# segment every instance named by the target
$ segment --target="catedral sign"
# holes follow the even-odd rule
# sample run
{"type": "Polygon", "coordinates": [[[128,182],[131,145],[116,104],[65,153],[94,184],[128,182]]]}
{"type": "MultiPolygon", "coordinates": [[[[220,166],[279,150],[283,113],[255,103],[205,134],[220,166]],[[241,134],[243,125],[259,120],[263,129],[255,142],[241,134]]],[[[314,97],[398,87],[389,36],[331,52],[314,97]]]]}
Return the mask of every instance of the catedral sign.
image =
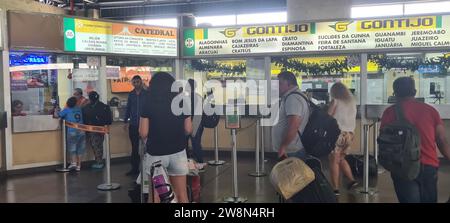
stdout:
{"type": "Polygon", "coordinates": [[[98,21],[78,19],[74,18],[64,18],[64,45],[65,51],[84,52],[109,53],[145,55],[154,56],[177,56],[177,29],[146,26],[118,23],[114,23],[98,21]]]}
{"type": "Polygon", "coordinates": [[[320,22],[274,25],[261,25],[221,28],[192,28],[184,30],[184,56],[203,56],[271,53],[290,53],[322,51],[363,50],[386,49],[419,48],[431,48],[450,47],[450,16],[446,15],[438,16],[424,16],[403,18],[356,20],[332,22],[320,22]]]}

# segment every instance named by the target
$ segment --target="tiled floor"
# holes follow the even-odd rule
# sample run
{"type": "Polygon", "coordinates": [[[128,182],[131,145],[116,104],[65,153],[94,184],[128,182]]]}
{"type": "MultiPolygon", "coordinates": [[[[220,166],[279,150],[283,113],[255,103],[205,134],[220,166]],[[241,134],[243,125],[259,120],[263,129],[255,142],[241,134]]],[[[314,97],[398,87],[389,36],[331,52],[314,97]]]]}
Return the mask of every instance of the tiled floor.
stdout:
{"type": "MultiPolygon", "coordinates": [[[[124,175],[129,170],[129,163],[117,163],[112,165],[111,171],[112,175],[112,182],[121,183],[121,188],[114,191],[99,191],[96,187],[103,182],[105,171],[96,171],[85,168],[79,173],[59,173],[52,171],[31,174],[10,176],[5,180],[0,181],[0,202],[32,202],[60,202],[83,203],[103,203],[107,202],[122,203],[132,202],[128,196],[128,189],[131,185],[133,179],[124,175]]],[[[239,196],[247,198],[250,203],[272,203],[278,201],[277,197],[268,177],[252,177],[247,174],[255,170],[254,159],[248,156],[241,156],[238,160],[238,188],[239,196]]],[[[206,172],[202,174],[201,182],[202,186],[201,202],[223,202],[223,198],[232,196],[232,167],[228,161],[225,165],[216,167],[210,166],[206,167],[206,172]]],[[[397,202],[389,175],[385,172],[379,175],[377,181],[371,181],[371,186],[376,186],[377,193],[373,195],[367,195],[354,191],[349,191],[342,189],[338,201],[342,203],[367,202],[397,202]]],[[[444,163],[439,170],[439,202],[447,201],[450,194],[450,164],[444,163]]],[[[266,163],[266,170],[270,170],[274,162],[270,160],[266,163]]],[[[224,160],[229,161],[229,157],[223,156],[224,160]]],[[[327,171],[324,172],[328,176],[327,171]]]]}

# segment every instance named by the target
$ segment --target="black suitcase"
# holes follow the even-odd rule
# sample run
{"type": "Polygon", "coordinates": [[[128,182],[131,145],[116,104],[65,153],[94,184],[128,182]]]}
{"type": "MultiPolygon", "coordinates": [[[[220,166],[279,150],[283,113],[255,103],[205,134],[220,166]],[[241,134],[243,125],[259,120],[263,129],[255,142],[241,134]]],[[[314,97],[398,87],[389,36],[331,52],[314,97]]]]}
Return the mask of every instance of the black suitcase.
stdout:
{"type": "Polygon", "coordinates": [[[312,182],[302,190],[293,196],[290,200],[294,203],[337,203],[337,199],[331,185],[323,174],[320,160],[313,158],[309,158],[303,161],[314,171],[315,175],[315,180],[312,182]]]}
{"type": "MultiPolygon", "coordinates": [[[[359,177],[363,177],[364,171],[363,166],[364,168],[364,156],[362,155],[356,155],[350,154],[345,157],[345,158],[349,165],[352,171],[353,175],[359,177]]],[[[374,156],[370,155],[369,158],[369,176],[372,177],[377,177],[378,173],[378,169],[374,156]]]]}

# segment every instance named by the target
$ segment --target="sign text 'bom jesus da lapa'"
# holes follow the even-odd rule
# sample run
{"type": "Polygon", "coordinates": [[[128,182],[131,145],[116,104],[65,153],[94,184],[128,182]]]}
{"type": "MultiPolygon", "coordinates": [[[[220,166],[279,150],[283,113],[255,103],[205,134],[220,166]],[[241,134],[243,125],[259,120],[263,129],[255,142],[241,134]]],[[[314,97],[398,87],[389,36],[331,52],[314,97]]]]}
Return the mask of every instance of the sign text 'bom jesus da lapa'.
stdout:
{"type": "Polygon", "coordinates": [[[402,18],[355,20],[332,22],[317,22],[275,25],[253,25],[237,27],[213,28],[190,28],[184,30],[184,56],[203,56],[271,53],[290,53],[314,51],[370,50],[379,49],[385,49],[450,47],[450,16],[446,15],[424,16],[402,18]]]}

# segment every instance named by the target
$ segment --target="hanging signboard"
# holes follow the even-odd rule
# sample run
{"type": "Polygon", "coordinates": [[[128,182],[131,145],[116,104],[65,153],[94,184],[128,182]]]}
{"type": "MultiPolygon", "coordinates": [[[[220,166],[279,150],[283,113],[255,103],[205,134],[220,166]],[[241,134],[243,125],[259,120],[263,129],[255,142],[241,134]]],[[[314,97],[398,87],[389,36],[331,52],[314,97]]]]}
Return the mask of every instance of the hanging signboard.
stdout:
{"type": "Polygon", "coordinates": [[[131,79],[136,75],[140,76],[143,82],[147,87],[149,83],[151,78],[151,68],[149,67],[120,67],[120,78],[112,80],[111,81],[111,91],[114,93],[127,92],[127,93],[132,91],[133,87],[131,83],[131,79]]]}
{"type": "Polygon", "coordinates": [[[119,79],[120,77],[120,66],[106,66],[106,79],[119,79]]]}
{"type": "Polygon", "coordinates": [[[99,78],[99,70],[95,69],[91,69],[81,68],[79,69],[74,69],[72,75],[73,81],[97,81],[99,78]]]}
{"type": "Polygon", "coordinates": [[[165,28],[130,24],[114,23],[99,21],[88,20],[72,18],[64,18],[64,45],[65,51],[74,52],[116,53],[121,54],[130,54],[156,56],[177,56],[177,29],[173,28],[165,28]]]}
{"type": "Polygon", "coordinates": [[[437,16],[422,16],[402,18],[355,20],[332,22],[320,22],[274,25],[257,25],[236,27],[189,29],[184,29],[184,56],[243,55],[269,53],[292,53],[326,51],[367,50],[383,49],[428,48],[450,47],[450,15],[439,15],[437,16]]]}
{"type": "MultiPolygon", "coordinates": [[[[3,49],[3,43],[2,36],[3,36],[2,32],[2,28],[1,28],[2,26],[0,25],[0,49],[3,49]]],[[[2,20],[3,16],[0,16],[0,24],[4,24],[3,23],[2,20]]],[[[0,15],[2,15],[2,9],[0,9],[0,15]]]]}

